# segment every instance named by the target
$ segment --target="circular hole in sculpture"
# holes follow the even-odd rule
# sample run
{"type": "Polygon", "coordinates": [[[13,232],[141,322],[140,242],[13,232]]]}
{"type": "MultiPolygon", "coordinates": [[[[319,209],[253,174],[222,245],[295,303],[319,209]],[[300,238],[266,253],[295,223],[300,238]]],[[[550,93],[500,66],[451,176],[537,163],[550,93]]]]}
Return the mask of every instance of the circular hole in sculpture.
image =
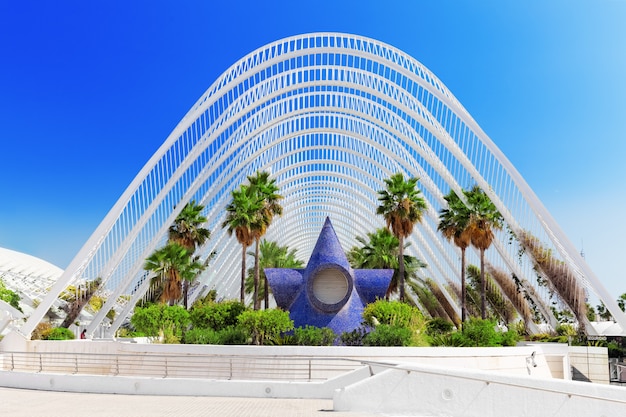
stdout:
{"type": "Polygon", "coordinates": [[[333,268],[327,268],[318,272],[314,278],[313,287],[313,293],[316,299],[322,303],[328,305],[333,305],[338,303],[345,298],[349,288],[348,280],[341,270],[333,268]]]}

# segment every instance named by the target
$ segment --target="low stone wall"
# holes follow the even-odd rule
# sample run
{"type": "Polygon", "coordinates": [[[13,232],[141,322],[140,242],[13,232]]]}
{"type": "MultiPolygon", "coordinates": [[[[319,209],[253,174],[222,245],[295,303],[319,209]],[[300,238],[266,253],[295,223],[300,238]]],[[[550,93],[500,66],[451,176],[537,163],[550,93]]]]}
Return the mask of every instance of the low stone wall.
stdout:
{"type": "Polygon", "coordinates": [[[626,407],[625,391],[621,388],[605,385],[518,375],[508,375],[487,371],[447,368],[421,364],[404,364],[398,369],[391,369],[336,391],[334,397],[334,410],[401,416],[499,416],[516,417],[539,416],[566,417],[608,416],[622,416],[626,407]]]}
{"type": "MultiPolygon", "coordinates": [[[[392,363],[418,363],[455,368],[476,369],[514,375],[526,375],[567,380],[572,379],[572,367],[575,368],[574,379],[587,379],[593,382],[609,384],[609,372],[607,352],[606,348],[590,347],[570,347],[564,344],[548,344],[538,343],[515,347],[493,348],[405,347],[349,347],[263,346],[174,345],[123,342],[112,340],[31,341],[25,339],[15,332],[6,336],[0,344],[0,351],[37,352],[53,352],[112,355],[137,355],[136,374],[142,376],[142,357],[149,353],[167,355],[229,356],[243,358],[247,356],[262,356],[288,359],[296,357],[340,358],[361,361],[392,363]],[[575,378],[581,375],[585,378],[575,378]]],[[[103,373],[110,374],[115,373],[104,369],[103,373]]]]}

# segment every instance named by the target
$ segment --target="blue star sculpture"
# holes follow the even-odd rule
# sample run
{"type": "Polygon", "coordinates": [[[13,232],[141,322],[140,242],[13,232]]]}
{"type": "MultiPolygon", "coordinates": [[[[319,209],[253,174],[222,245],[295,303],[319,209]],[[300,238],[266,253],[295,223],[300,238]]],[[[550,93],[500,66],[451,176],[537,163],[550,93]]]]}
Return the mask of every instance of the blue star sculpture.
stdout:
{"type": "Polygon", "coordinates": [[[306,268],[302,269],[290,269],[268,268],[264,270],[278,307],[289,312],[296,328],[310,325],[318,327],[329,327],[338,335],[344,332],[349,332],[359,327],[362,321],[362,313],[366,305],[385,295],[394,271],[390,269],[369,269],[353,270],[349,264],[330,221],[327,217],[306,268]]]}

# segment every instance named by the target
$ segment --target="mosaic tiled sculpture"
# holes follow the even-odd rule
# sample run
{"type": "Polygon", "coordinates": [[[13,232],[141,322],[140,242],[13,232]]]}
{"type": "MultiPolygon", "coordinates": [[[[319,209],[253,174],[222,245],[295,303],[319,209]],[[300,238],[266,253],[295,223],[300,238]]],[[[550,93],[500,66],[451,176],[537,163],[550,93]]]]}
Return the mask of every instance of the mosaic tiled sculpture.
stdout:
{"type": "Polygon", "coordinates": [[[266,268],[265,273],[278,307],[290,312],[290,316],[296,328],[310,325],[318,327],[330,327],[337,335],[354,330],[360,326],[364,307],[379,298],[383,298],[393,275],[393,269],[371,269],[353,270],[350,266],[329,219],[327,218],[305,269],[290,269],[266,268]]]}

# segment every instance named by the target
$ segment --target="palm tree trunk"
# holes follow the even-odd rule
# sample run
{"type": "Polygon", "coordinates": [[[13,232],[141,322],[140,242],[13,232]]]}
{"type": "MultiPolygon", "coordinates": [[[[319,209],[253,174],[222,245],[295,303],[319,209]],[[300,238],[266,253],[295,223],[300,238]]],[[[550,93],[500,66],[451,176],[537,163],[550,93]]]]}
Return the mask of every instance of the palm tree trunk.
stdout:
{"type": "Polygon", "coordinates": [[[183,283],[183,297],[184,307],[186,311],[188,308],[188,290],[189,284],[187,280],[184,280],[183,283]]]}
{"type": "Polygon", "coordinates": [[[461,327],[466,319],[466,290],[465,267],[465,248],[461,248],[462,255],[461,264],[461,327]]]}
{"type": "Polygon", "coordinates": [[[269,290],[267,277],[265,275],[264,280],[264,299],[265,309],[268,309],[269,307],[269,290]]]}
{"type": "Polygon", "coordinates": [[[240,302],[243,304],[245,301],[245,281],[246,259],[246,250],[247,246],[246,245],[242,245],[242,257],[241,276],[240,297],[240,302]]]}
{"type": "Polygon", "coordinates": [[[404,237],[399,235],[399,288],[399,293],[400,293],[399,297],[401,302],[404,302],[405,298],[405,286],[404,259],[403,254],[404,244],[403,246],[404,237]]]}
{"type": "Polygon", "coordinates": [[[61,327],[67,328],[76,321],[76,319],[80,314],[83,308],[89,301],[99,286],[92,284],[91,285],[87,285],[87,289],[81,294],[79,294],[79,288],[76,288],[76,299],[72,303],[68,304],[66,312],[67,313],[66,317],[62,323],[61,327]]]}
{"type": "Polygon", "coordinates": [[[258,236],[255,240],[255,255],[254,278],[254,287],[253,294],[254,306],[254,310],[259,310],[260,308],[259,287],[259,240],[258,236]]]}
{"type": "Polygon", "coordinates": [[[483,320],[486,319],[486,284],[484,268],[484,249],[480,249],[480,261],[481,269],[480,273],[481,281],[481,317],[483,320]]]}

